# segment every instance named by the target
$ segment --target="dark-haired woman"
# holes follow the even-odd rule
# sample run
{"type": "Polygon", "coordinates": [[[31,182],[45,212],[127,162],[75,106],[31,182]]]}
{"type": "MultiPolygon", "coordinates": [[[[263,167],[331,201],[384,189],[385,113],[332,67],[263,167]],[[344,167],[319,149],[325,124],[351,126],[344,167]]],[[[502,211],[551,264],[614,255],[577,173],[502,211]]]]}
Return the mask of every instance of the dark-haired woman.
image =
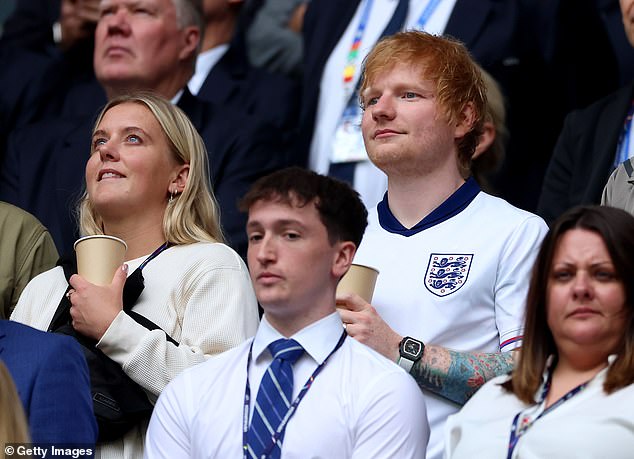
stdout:
{"type": "Polygon", "coordinates": [[[534,268],[528,295],[524,339],[516,366],[511,375],[494,379],[481,388],[459,413],[449,418],[446,429],[446,458],[630,458],[634,453],[634,342],[634,217],[622,210],[607,207],[587,206],[570,210],[556,221],[545,239],[534,268]]]}

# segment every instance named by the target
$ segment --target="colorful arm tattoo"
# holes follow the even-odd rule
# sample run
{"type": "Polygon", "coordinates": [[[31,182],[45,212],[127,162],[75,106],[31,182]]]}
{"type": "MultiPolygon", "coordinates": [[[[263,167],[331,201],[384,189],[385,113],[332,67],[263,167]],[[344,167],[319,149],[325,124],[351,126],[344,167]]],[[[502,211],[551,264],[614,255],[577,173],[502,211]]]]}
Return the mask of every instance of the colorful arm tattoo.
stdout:
{"type": "Polygon", "coordinates": [[[487,381],[497,376],[511,372],[513,365],[513,352],[495,353],[460,352],[447,349],[439,346],[427,345],[421,360],[414,365],[410,372],[420,387],[456,403],[462,405],[487,381]]]}

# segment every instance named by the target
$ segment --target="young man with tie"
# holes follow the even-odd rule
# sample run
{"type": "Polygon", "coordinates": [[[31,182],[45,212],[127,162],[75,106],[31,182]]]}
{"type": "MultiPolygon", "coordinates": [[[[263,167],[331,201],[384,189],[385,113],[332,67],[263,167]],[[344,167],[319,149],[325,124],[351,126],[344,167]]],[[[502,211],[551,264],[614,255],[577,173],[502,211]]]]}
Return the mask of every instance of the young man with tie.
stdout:
{"type": "Polygon", "coordinates": [[[395,364],[347,335],[335,307],[335,292],[339,280],[348,270],[367,224],[367,213],[357,194],[346,184],[303,169],[291,168],[274,173],[258,181],[242,201],[242,207],[248,211],[248,264],[258,300],[265,312],[256,336],[242,345],[185,372],[164,390],[156,406],[148,432],[145,457],[183,458],[187,457],[302,458],[315,457],[338,458],[424,458],[429,433],[425,401],[414,380],[395,364]]]}

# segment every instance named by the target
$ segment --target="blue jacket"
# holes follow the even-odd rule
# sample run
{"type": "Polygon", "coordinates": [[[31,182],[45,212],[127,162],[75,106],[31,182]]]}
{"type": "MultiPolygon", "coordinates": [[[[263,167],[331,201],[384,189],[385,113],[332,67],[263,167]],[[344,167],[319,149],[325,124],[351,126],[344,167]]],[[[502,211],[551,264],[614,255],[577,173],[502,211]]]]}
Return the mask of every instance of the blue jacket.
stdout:
{"type": "Polygon", "coordinates": [[[93,411],[88,368],[83,354],[77,342],[69,337],[43,332],[22,324],[6,320],[0,320],[0,358],[7,367],[15,383],[29,423],[31,438],[34,443],[77,445],[85,448],[94,446],[97,438],[98,430],[93,411]]]}

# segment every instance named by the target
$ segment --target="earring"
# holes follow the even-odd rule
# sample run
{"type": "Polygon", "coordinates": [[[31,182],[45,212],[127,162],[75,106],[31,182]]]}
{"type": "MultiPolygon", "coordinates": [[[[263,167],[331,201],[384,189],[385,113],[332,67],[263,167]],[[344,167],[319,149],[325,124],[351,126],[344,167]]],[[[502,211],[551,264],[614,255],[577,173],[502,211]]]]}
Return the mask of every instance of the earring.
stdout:
{"type": "Polygon", "coordinates": [[[172,203],[174,199],[175,193],[173,190],[170,190],[170,194],[169,201],[167,202],[172,203]]]}

